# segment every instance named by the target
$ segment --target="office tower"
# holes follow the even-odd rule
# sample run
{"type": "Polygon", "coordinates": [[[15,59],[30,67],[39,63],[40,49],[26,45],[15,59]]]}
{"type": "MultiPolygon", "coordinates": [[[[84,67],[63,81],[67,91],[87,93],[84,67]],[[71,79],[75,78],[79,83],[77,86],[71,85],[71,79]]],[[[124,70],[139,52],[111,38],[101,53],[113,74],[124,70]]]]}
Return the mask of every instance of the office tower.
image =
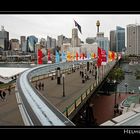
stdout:
{"type": "Polygon", "coordinates": [[[63,35],[59,35],[58,38],[57,44],[59,48],[60,47],[63,45],[63,41],[64,37],[63,35]]]}
{"type": "Polygon", "coordinates": [[[17,39],[11,39],[10,42],[10,49],[13,51],[19,51],[20,49],[19,40],[17,39]]]}
{"type": "Polygon", "coordinates": [[[113,30],[111,31],[110,32],[110,51],[115,51],[116,53],[116,32],[117,31],[113,30]]]}
{"type": "Polygon", "coordinates": [[[51,40],[51,48],[56,48],[56,40],[57,39],[53,38],[51,40]]]}
{"type": "Polygon", "coordinates": [[[35,52],[35,45],[38,41],[38,39],[34,36],[28,36],[27,39],[27,52],[35,52]]]}
{"type": "Polygon", "coordinates": [[[1,26],[0,37],[0,50],[3,51],[4,50],[5,51],[9,49],[9,32],[5,31],[4,26],[1,26]]]}
{"type": "Polygon", "coordinates": [[[127,54],[130,55],[140,55],[140,25],[136,24],[130,24],[128,25],[127,26],[127,54]]]}
{"type": "Polygon", "coordinates": [[[125,48],[125,28],[123,28],[119,26],[117,26],[116,29],[116,52],[122,52],[125,48]]]}
{"type": "Polygon", "coordinates": [[[117,52],[121,52],[125,50],[125,28],[119,27],[121,26],[116,26],[116,30],[114,30],[110,31],[110,50],[113,51],[117,52]]]}
{"type": "Polygon", "coordinates": [[[72,31],[72,38],[71,43],[72,47],[78,47],[79,46],[78,41],[78,32],[77,28],[73,28],[72,31]]]}
{"type": "Polygon", "coordinates": [[[21,49],[23,52],[27,52],[27,45],[26,36],[20,36],[21,49]]]}
{"type": "Polygon", "coordinates": [[[40,41],[40,45],[44,47],[45,49],[47,46],[47,40],[46,42],[45,38],[41,38],[40,41]]]}

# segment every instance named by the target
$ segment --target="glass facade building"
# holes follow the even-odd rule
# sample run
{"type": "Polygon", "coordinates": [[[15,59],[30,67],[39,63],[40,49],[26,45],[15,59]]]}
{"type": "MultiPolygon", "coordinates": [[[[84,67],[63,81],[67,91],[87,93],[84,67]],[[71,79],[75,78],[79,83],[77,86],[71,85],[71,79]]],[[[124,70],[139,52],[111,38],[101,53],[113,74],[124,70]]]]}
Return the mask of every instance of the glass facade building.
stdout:
{"type": "Polygon", "coordinates": [[[28,36],[27,39],[27,52],[35,52],[35,44],[39,41],[37,40],[39,39],[34,36],[28,36]]]}
{"type": "Polygon", "coordinates": [[[125,48],[125,28],[123,28],[119,26],[117,26],[116,29],[116,52],[122,52],[125,48]]]}
{"type": "Polygon", "coordinates": [[[5,31],[4,28],[0,31],[0,47],[1,49],[0,50],[4,50],[4,51],[9,49],[9,32],[5,31]]]}

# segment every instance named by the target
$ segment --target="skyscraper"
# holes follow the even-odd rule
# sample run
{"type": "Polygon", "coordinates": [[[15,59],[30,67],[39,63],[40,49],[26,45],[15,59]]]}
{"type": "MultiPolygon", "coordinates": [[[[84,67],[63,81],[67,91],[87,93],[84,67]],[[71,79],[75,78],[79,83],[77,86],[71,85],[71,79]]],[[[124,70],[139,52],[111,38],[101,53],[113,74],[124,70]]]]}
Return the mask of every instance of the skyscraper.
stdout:
{"type": "Polygon", "coordinates": [[[130,24],[128,25],[127,26],[127,54],[130,55],[130,54],[133,55],[140,55],[140,25],[134,24],[130,24]]]}
{"type": "Polygon", "coordinates": [[[20,50],[19,40],[17,39],[11,39],[10,42],[10,46],[11,50],[16,51],[20,50]]]}
{"type": "Polygon", "coordinates": [[[23,52],[27,52],[27,45],[26,36],[20,36],[21,49],[23,52]]]}
{"type": "Polygon", "coordinates": [[[77,28],[73,28],[72,31],[72,40],[71,41],[72,47],[78,47],[78,32],[77,28]]]}
{"type": "Polygon", "coordinates": [[[1,26],[0,37],[0,50],[8,50],[9,48],[9,32],[5,31],[4,26],[1,26]]]}
{"type": "Polygon", "coordinates": [[[116,30],[114,30],[110,31],[110,50],[113,51],[118,52],[122,52],[125,48],[125,29],[119,26],[116,26],[116,30]]]}
{"type": "Polygon", "coordinates": [[[116,29],[116,52],[122,52],[125,48],[125,29],[119,26],[117,26],[116,29]]]}
{"type": "Polygon", "coordinates": [[[115,51],[116,53],[116,32],[117,31],[113,30],[111,31],[110,32],[110,51],[115,51]]]}
{"type": "Polygon", "coordinates": [[[27,51],[30,52],[35,52],[35,45],[38,41],[38,39],[34,36],[28,36],[27,39],[27,51]]]}

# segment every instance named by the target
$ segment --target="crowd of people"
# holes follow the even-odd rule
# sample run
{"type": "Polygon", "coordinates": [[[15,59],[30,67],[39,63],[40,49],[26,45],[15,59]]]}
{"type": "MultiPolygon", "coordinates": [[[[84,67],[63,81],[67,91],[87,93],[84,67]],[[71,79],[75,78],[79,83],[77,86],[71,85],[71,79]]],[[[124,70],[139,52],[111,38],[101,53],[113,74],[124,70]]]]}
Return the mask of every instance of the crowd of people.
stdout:
{"type": "Polygon", "coordinates": [[[40,91],[43,90],[44,90],[44,82],[38,82],[40,83],[36,82],[35,88],[40,91]]]}
{"type": "Polygon", "coordinates": [[[82,83],[84,83],[88,80],[90,79],[90,75],[95,76],[94,72],[94,68],[90,68],[87,72],[87,68],[85,68],[87,67],[83,68],[83,70],[80,70],[80,75],[82,79],[82,83]]]}

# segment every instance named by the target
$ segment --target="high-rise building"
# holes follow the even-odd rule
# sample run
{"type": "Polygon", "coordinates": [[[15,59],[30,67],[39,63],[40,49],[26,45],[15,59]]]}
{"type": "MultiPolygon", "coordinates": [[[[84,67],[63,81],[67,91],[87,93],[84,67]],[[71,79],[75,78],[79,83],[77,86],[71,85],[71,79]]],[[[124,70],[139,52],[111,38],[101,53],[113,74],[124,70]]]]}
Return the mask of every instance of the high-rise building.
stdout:
{"type": "Polygon", "coordinates": [[[99,32],[97,33],[96,42],[97,42],[99,47],[107,51],[109,50],[109,42],[108,37],[104,37],[104,33],[103,32],[99,32]]]}
{"type": "Polygon", "coordinates": [[[121,26],[116,26],[116,30],[114,30],[110,31],[110,49],[111,51],[120,52],[124,51],[125,47],[125,28],[119,27],[121,26]]]}
{"type": "Polygon", "coordinates": [[[28,36],[27,39],[27,51],[30,52],[35,52],[35,45],[38,41],[38,39],[34,36],[28,36]]]}
{"type": "Polygon", "coordinates": [[[56,48],[56,40],[57,39],[53,38],[51,40],[51,48],[56,48]]]}
{"type": "Polygon", "coordinates": [[[5,50],[3,51],[10,49],[9,46],[9,32],[5,31],[4,26],[1,26],[0,37],[0,50],[5,50]]]}
{"type": "Polygon", "coordinates": [[[127,26],[127,54],[130,55],[130,54],[133,55],[140,55],[140,25],[136,24],[130,24],[128,25],[127,26]]]}
{"type": "Polygon", "coordinates": [[[47,49],[51,48],[51,37],[47,36],[47,49]]]}
{"type": "Polygon", "coordinates": [[[110,51],[115,51],[116,53],[116,32],[117,31],[113,30],[111,31],[110,32],[110,51]]]}
{"type": "Polygon", "coordinates": [[[10,42],[10,46],[11,50],[15,51],[19,51],[20,49],[19,40],[17,39],[11,39],[10,42]]]}
{"type": "Polygon", "coordinates": [[[72,31],[72,38],[71,43],[72,47],[77,47],[81,44],[78,44],[78,32],[77,28],[73,28],[72,31]]]}
{"type": "Polygon", "coordinates": [[[51,37],[47,36],[47,49],[53,48],[51,49],[56,48],[56,39],[51,37]]]}
{"type": "Polygon", "coordinates": [[[59,48],[60,47],[63,45],[63,41],[64,37],[63,35],[59,35],[58,38],[57,44],[59,48]]]}
{"type": "Polygon", "coordinates": [[[123,28],[119,26],[117,26],[116,29],[116,52],[122,52],[125,48],[125,28],[123,28]]]}
{"type": "Polygon", "coordinates": [[[20,39],[21,49],[23,52],[27,52],[27,45],[26,36],[20,36],[20,39]]]}
{"type": "Polygon", "coordinates": [[[45,38],[41,38],[40,41],[40,45],[44,47],[45,49],[47,45],[47,40],[46,42],[45,38]]]}

